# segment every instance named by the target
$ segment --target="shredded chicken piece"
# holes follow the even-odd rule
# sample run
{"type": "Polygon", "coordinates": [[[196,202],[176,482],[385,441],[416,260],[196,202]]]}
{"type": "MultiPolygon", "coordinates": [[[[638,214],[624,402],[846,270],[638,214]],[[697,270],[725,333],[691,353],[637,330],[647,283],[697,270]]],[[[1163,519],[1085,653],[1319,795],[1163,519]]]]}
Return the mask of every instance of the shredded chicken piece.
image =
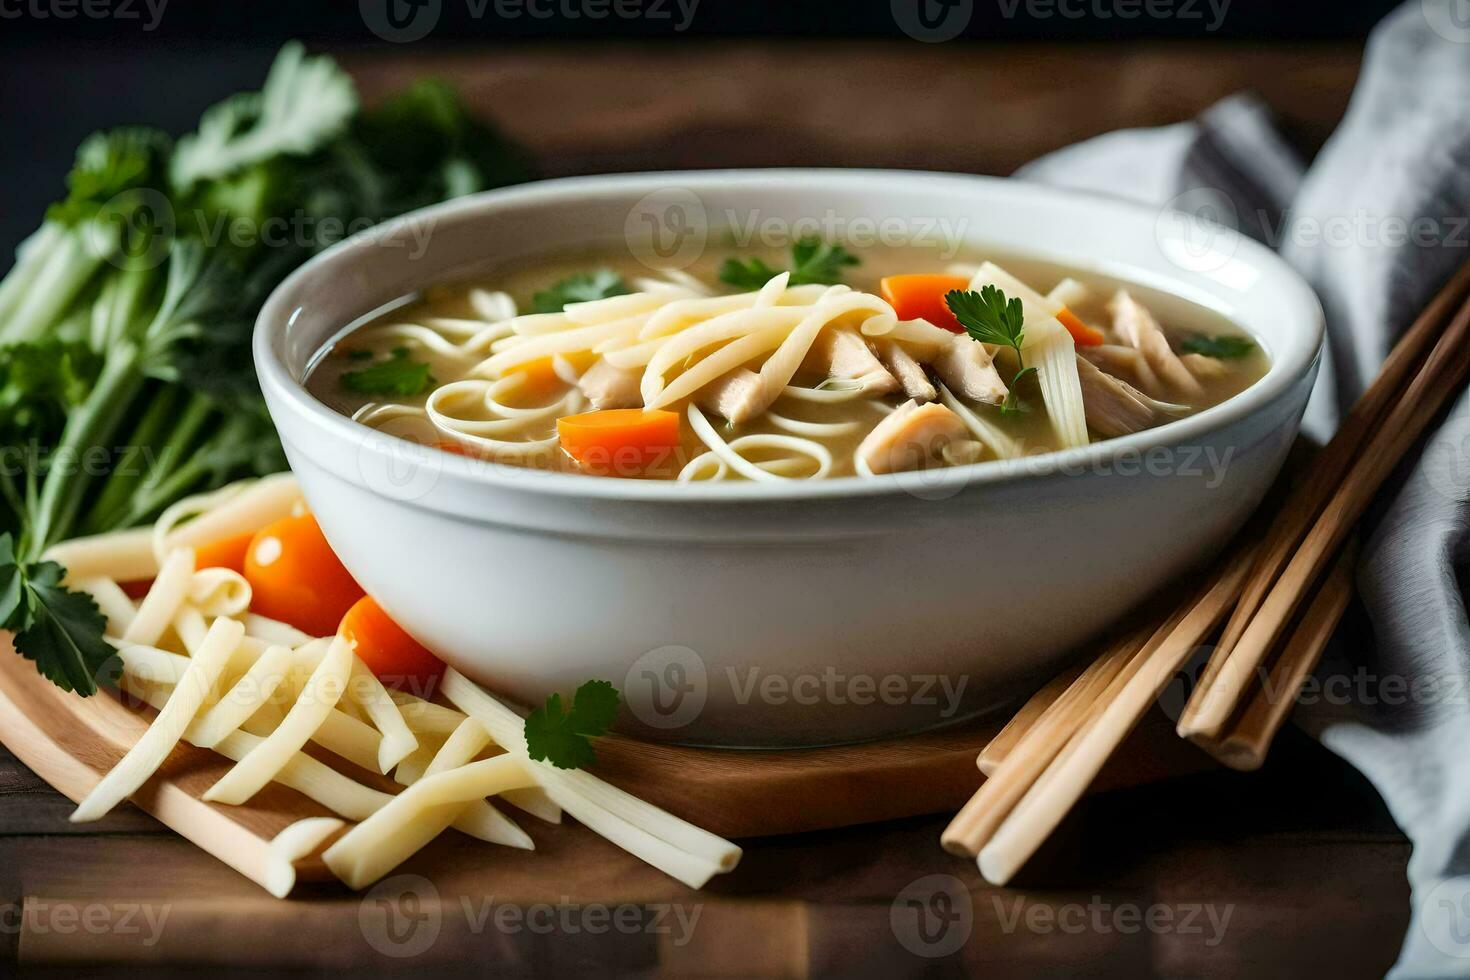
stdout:
{"type": "Polygon", "coordinates": [[[1126,343],[1140,351],[1153,369],[1164,381],[1172,393],[1193,401],[1201,400],[1205,393],[1199,382],[1173,351],[1162,329],[1149,311],[1130,296],[1126,290],[1119,290],[1109,303],[1114,329],[1126,343]]]}
{"type": "Polygon", "coordinates": [[[887,340],[876,343],[879,358],[883,364],[898,381],[905,395],[921,402],[929,402],[937,399],[937,394],[921,364],[901,345],[895,341],[887,340]]]}
{"type": "Polygon", "coordinates": [[[946,447],[966,440],[968,431],[959,416],[945,406],[934,403],[922,405],[910,399],[884,419],[861,441],[856,454],[874,474],[916,469],[937,458],[946,447]]]}
{"type": "Polygon", "coordinates": [[[1087,424],[1092,430],[1107,438],[1117,437],[1151,428],[1166,420],[1168,416],[1188,412],[1188,406],[1165,403],[1152,398],[1124,381],[1102,371],[1090,361],[1079,355],[1077,365],[1087,424]]]}
{"type": "Polygon", "coordinates": [[[933,367],[940,378],[949,389],[966,400],[998,405],[1004,403],[1008,390],[994,366],[992,356],[985,346],[966,335],[956,335],[934,360],[933,367]]]}
{"type": "Polygon", "coordinates": [[[1221,359],[1198,353],[1189,353],[1181,356],[1180,360],[1196,378],[1212,379],[1222,377],[1230,373],[1230,368],[1221,359]]]}
{"type": "Polygon", "coordinates": [[[1163,395],[1163,385],[1142,352],[1132,347],[1114,344],[1104,344],[1078,348],[1079,353],[1105,372],[1126,381],[1134,387],[1154,397],[1163,395]]]}
{"type": "Polygon", "coordinates": [[[812,346],[805,363],[825,372],[829,378],[861,381],[863,391],[872,394],[883,394],[896,390],[900,385],[873,353],[866,341],[856,330],[849,328],[825,329],[812,346]]]}
{"type": "Polygon", "coordinates": [[[641,372],[617,367],[599,359],[576,383],[595,410],[642,407],[643,403],[640,388],[641,372]]]}
{"type": "Polygon", "coordinates": [[[757,417],[765,412],[774,401],[774,397],[769,397],[764,383],[759,374],[744,367],[732,371],[706,386],[699,393],[699,405],[707,410],[718,414],[732,423],[741,423],[757,417]]]}

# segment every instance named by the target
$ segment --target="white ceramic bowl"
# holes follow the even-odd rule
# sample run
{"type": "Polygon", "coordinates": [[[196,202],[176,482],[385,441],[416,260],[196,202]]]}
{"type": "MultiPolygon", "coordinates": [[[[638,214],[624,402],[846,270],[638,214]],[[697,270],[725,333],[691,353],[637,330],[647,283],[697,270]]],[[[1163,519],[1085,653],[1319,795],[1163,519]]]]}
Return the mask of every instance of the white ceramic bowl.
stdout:
{"type": "Polygon", "coordinates": [[[1322,339],[1322,310],[1306,285],[1269,250],[1222,232],[1201,244],[1199,227],[1136,205],[997,179],[907,172],[773,171],[675,173],[558,180],[477,195],[419,212],[329,249],[283,282],[261,311],[253,347],[264,395],[308,500],[345,564],[391,615],[447,661],[497,690],[529,703],[592,678],[611,679],[624,693],[624,728],[685,742],[743,745],[816,744],[858,739],[954,721],[1007,700],[1146,597],[1212,556],[1255,507],[1285,459],[1315,376],[1322,339]],[[382,436],[325,408],[300,386],[313,355],[355,317],[473,265],[638,235],[644,223],[684,231],[664,244],[688,258],[690,234],[711,248],[722,247],[699,215],[781,221],[865,218],[918,232],[927,221],[949,219],[974,246],[1064,263],[1128,281],[1168,315],[1194,303],[1227,316],[1259,338],[1273,361],[1263,380],[1225,404],[1146,432],[1062,453],[875,480],[847,478],[811,483],[682,485],[553,474],[466,459],[382,436]]]}

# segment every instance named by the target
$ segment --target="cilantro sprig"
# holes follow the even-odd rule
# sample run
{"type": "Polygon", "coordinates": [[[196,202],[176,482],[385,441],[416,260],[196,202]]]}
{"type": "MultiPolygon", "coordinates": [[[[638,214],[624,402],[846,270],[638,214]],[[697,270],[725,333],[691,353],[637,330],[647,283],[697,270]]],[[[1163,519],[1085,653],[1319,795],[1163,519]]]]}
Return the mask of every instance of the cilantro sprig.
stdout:
{"type": "Polygon", "coordinates": [[[561,280],[546,290],[535,293],[532,300],[532,311],[536,313],[559,313],[570,303],[591,301],[630,293],[629,288],[624,280],[610,269],[600,268],[588,273],[577,274],[561,280]]]}
{"type": "Polygon", "coordinates": [[[61,583],[65,569],[51,561],[21,562],[16,555],[11,534],[0,535],[0,628],[14,632],[16,650],[34,662],[38,670],[60,688],[86,695],[96,693],[98,680],[110,679],[117,668],[116,651],[102,637],[107,623],[90,594],[67,590],[61,583]]]}
{"type": "Polygon", "coordinates": [[[428,364],[412,360],[406,347],[393,348],[388,359],[376,363],[357,371],[344,372],[340,377],[342,385],[356,394],[401,397],[414,397],[438,383],[428,364]]]}
{"type": "Polygon", "coordinates": [[[1182,340],[1179,347],[1186,353],[1195,353],[1222,360],[1245,358],[1255,350],[1254,342],[1244,337],[1229,335],[1218,335],[1194,334],[1182,340]]]}
{"type": "MultiPolygon", "coordinates": [[[[841,282],[843,268],[860,264],[860,259],[841,246],[827,243],[816,237],[808,237],[798,240],[792,247],[792,265],[789,285],[836,284],[841,282]]],[[[728,258],[720,269],[719,276],[722,281],[737,288],[748,290],[758,290],[783,270],[771,267],[761,258],[744,259],[728,258]]]]}
{"type": "Polygon", "coordinates": [[[1025,366],[1022,350],[1024,342],[1024,313],[1020,298],[1008,298],[1003,291],[992,285],[985,285],[978,293],[972,290],[953,290],[946,294],[945,301],[951,311],[974,341],[1013,349],[1019,369],[1012,379],[1006,398],[1001,407],[1002,414],[1009,414],[1023,410],[1018,394],[1018,386],[1023,378],[1036,372],[1037,368],[1025,366]]]}
{"type": "Polygon", "coordinates": [[[618,692],[610,682],[603,680],[591,680],[581,685],[577,690],[568,709],[563,711],[561,695],[555,692],[526,718],[524,730],[528,754],[532,760],[547,761],[560,769],[584,768],[594,762],[596,757],[590,739],[605,734],[616,718],[620,700],[618,692]]]}

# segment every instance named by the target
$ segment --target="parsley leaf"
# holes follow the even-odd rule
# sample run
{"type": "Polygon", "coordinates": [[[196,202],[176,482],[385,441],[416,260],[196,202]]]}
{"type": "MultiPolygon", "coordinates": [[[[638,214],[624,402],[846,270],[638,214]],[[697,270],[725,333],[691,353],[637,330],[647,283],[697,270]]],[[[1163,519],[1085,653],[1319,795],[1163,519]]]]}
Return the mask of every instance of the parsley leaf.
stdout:
{"type": "Polygon", "coordinates": [[[526,719],[524,730],[529,757],[538,761],[549,761],[558,768],[569,769],[583,768],[595,761],[595,754],[589,739],[604,734],[616,718],[620,698],[612,683],[602,680],[592,680],[581,685],[576,692],[569,710],[564,711],[560,694],[554,693],[548,697],[545,705],[534,710],[526,719]]]}
{"type": "Polygon", "coordinates": [[[1219,359],[1239,359],[1247,356],[1255,350],[1255,343],[1248,338],[1231,335],[1221,335],[1213,336],[1202,334],[1194,334],[1181,341],[1180,348],[1186,353],[1195,353],[1219,359]]]}
{"type": "Polygon", "coordinates": [[[63,689],[89,695],[96,692],[98,679],[115,679],[117,664],[115,649],[102,638],[107,624],[92,597],[84,593],[71,591],[60,584],[65,572],[58,563],[44,561],[23,565],[15,557],[11,534],[0,535],[0,627],[14,631],[16,650],[35,663],[39,672],[63,689]]]}
{"type": "Polygon", "coordinates": [[[1011,348],[1015,353],[1019,370],[1013,378],[1000,412],[1005,415],[1025,410],[1017,395],[1018,383],[1027,375],[1036,372],[1036,367],[1025,367],[1022,347],[1024,340],[1024,312],[1020,298],[1008,298],[1003,291],[992,285],[985,285],[978,293],[971,290],[953,290],[946,294],[946,304],[972,339],[978,342],[1011,348]]]}
{"type": "Polygon", "coordinates": [[[771,267],[759,258],[751,258],[743,261],[736,258],[727,258],[720,268],[719,277],[723,282],[740,289],[748,291],[758,290],[782,271],[771,267]]]}
{"type": "Polygon", "coordinates": [[[550,289],[535,293],[532,300],[532,313],[559,313],[570,303],[591,301],[629,293],[629,288],[622,278],[610,269],[603,268],[587,273],[573,275],[554,284],[550,289]]]}
{"type": "Polygon", "coordinates": [[[828,244],[815,237],[801,239],[792,246],[793,266],[790,285],[817,284],[835,284],[841,281],[842,267],[860,265],[860,260],[841,246],[828,244]]]}
{"type": "Polygon", "coordinates": [[[410,360],[408,348],[400,347],[393,350],[388,360],[378,362],[361,370],[344,372],[340,379],[344,387],[357,394],[403,397],[412,397],[420,394],[437,383],[428,364],[410,360]]]}
{"type": "MultiPolygon", "coordinates": [[[[799,239],[792,247],[792,266],[789,285],[836,284],[841,282],[843,267],[860,265],[860,259],[839,245],[830,245],[815,236],[799,239]]],[[[728,258],[721,267],[718,277],[725,283],[746,290],[758,290],[783,270],[773,268],[760,258],[740,259],[728,258]]]]}

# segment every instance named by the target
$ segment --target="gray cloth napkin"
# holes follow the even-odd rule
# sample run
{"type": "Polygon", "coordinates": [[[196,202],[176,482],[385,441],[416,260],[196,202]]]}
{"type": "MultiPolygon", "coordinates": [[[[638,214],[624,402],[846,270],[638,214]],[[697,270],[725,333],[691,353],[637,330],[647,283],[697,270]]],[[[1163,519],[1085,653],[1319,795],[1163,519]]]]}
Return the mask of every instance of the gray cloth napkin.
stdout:
{"type": "MultiPolygon", "coordinates": [[[[1351,105],[1337,131],[1312,164],[1304,168],[1276,132],[1264,107],[1246,95],[1217,104],[1191,124],[1114,133],[1057,152],[1020,170],[1023,179],[1100,191],[1207,215],[1274,246],[1315,288],[1327,313],[1328,352],[1305,422],[1308,432],[1324,439],[1371,379],[1400,333],[1470,253],[1470,6],[1463,0],[1410,0],[1382,22],[1372,36],[1351,105]]],[[[1357,582],[1365,629],[1341,630],[1294,719],[1372,780],[1415,847],[1409,869],[1414,915],[1393,978],[1470,977],[1470,619],[1470,396],[1464,393],[1382,493],[1367,518],[1357,582]]]]}

